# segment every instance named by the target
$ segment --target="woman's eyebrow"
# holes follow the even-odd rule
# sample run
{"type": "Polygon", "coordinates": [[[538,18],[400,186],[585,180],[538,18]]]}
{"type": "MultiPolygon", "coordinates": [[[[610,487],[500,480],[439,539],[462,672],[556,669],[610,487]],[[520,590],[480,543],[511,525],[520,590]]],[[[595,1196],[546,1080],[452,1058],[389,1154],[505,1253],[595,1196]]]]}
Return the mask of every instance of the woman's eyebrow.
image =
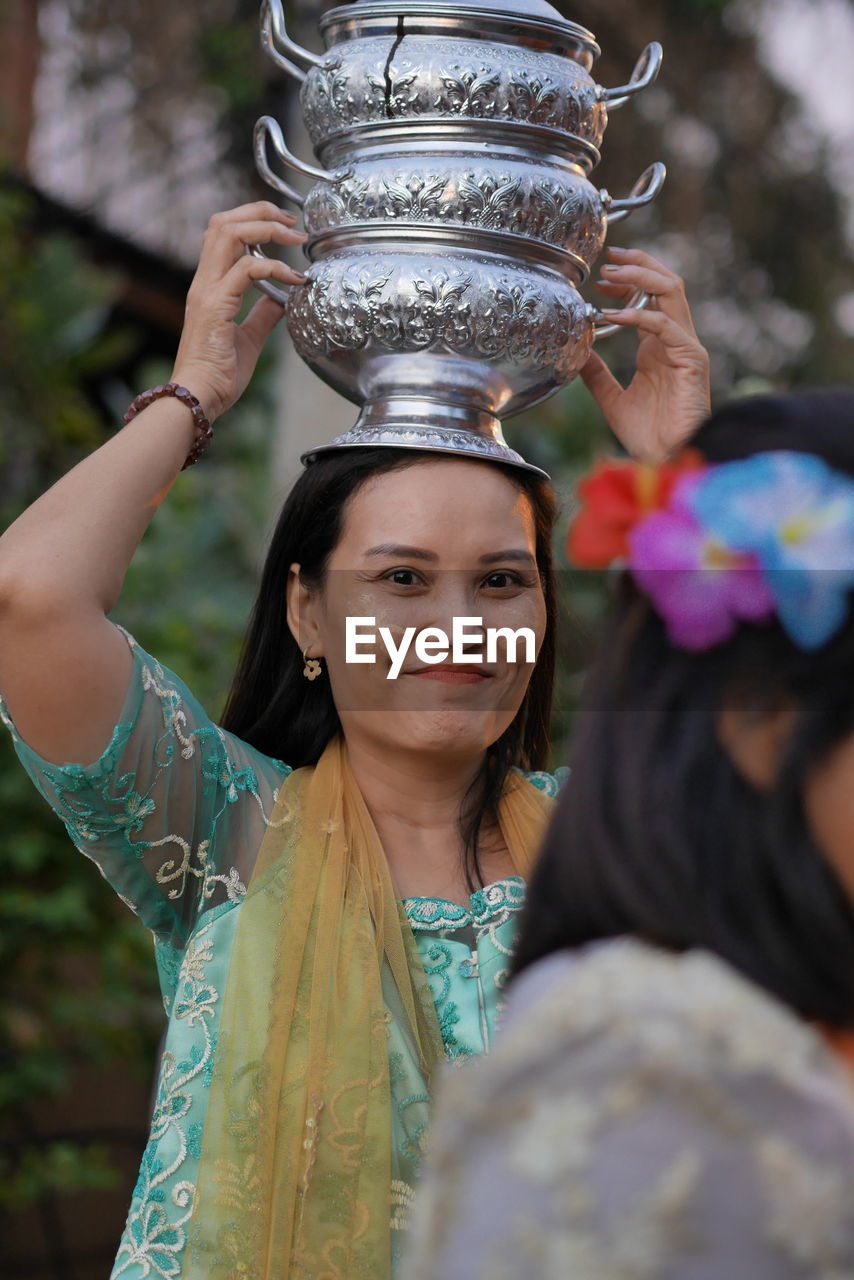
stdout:
{"type": "Polygon", "coordinates": [[[416,547],[397,544],[380,544],[365,552],[365,556],[387,556],[404,557],[433,562],[439,561],[439,555],[416,547]]]}
{"type": "Polygon", "coordinates": [[[505,561],[527,562],[532,565],[536,562],[531,552],[525,549],[508,549],[502,551],[494,552],[480,557],[479,563],[485,565],[505,561]]]}
{"type": "MultiPolygon", "coordinates": [[[[369,549],[364,553],[366,557],[379,557],[384,556],[416,559],[436,563],[440,558],[437,554],[421,548],[399,544],[384,543],[369,549]]],[[[512,548],[488,553],[479,558],[478,565],[488,565],[501,562],[522,562],[531,565],[535,564],[535,559],[531,552],[526,549],[512,548]]]]}

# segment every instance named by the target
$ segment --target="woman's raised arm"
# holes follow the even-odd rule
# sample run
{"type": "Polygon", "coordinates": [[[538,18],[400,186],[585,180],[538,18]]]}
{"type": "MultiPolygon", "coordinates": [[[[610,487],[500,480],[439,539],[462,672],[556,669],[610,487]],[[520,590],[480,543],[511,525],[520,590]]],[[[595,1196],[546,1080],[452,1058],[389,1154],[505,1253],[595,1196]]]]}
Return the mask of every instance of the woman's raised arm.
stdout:
{"type": "MultiPolygon", "coordinates": [[[[0,537],[0,690],[23,739],[44,758],[55,763],[94,761],[106,746],[122,706],[130,674],[130,656],[126,642],[106,617],[117,603],[129,564],[154,514],[177,477],[194,440],[193,420],[186,406],[172,397],[155,401],[36,500],[0,537]]],[[[304,277],[279,261],[246,256],[246,243],[297,244],[305,237],[293,229],[293,218],[266,201],[214,215],[205,234],[199,265],[188,295],[184,328],[171,380],[189,387],[213,422],[239,398],[249,381],[265,341],[283,313],[277,302],[261,297],[241,325],[235,322],[244,294],[257,279],[272,278],[287,284],[303,283],[304,277]]]]}

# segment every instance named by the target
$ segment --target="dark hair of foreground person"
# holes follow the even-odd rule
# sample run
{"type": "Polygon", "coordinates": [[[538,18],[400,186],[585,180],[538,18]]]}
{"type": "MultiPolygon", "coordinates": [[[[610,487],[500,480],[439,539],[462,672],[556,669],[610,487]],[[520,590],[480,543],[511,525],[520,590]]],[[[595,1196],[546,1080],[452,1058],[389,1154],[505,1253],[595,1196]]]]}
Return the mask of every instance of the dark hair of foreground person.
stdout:
{"type": "MultiPolygon", "coordinates": [[[[779,623],[741,627],[730,641],[699,655],[676,649],[667,640],[663,622],[626,574],[620,576],[612,612],[602,633],[573,740],[571,770],[529,888],[513,970],[514,976],[551,952],[625,934],[674,951],[700,947],[713,952],[805,1017],[837,1028],[854,1027],[854,908],[811,834],[805,812],[805,782],[838,745],[854,732],[854,617],[817,653],[804,653],[789,640],[779,623]],[[718,738],[719,717],[727,705],[760,719],[789,706],[794,714],[776,777],[766,792],[744,779],[718,738]]],[[[702,426],[690,443],[710,462],[724,462],[779,448],[817,455],[838,471],[854,477],[854,392],[838,390],[756,398],[724,407],[702,426]]]]}

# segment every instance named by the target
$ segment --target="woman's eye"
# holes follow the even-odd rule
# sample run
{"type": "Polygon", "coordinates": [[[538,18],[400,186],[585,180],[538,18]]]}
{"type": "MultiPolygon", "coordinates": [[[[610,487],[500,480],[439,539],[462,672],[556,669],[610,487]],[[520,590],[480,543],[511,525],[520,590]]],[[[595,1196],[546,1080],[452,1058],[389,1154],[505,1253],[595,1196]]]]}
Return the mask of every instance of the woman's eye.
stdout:
{"type": "Polygon", "coordinates": [[[412,586],[417,584],[418,578],[414,571],[406,569],[395,569],[385,575],[386,580],[393,582],[395,585],[406,586],[412,586]]]}
{"type": "Polygon", "coordinates": [[[499,571],[492,574],[485,580],[484,585],[486,588],[496,590],[505,589],[510,586],[514,586],[519,585],[519,578],[514,574],[503,571],[499,571]]]}

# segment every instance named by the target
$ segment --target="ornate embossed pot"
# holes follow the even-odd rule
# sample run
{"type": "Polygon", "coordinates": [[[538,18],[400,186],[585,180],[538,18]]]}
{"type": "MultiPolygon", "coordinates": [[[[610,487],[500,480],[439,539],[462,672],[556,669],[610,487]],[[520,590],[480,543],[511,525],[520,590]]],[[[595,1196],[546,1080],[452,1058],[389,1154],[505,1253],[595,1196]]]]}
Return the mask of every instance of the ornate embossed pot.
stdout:
{"type": "Polygon", "coordinates": [[[614,200],[606,190],[597,190],[579,165],[546,151],[532,163],[530,149],[494,142],[487,153],[469,125],[443,125],[421,129],[401,147],[397,126],[376,133],[353,152],[341,139],[329,158],[335,167],[303,197],[271,169],[267,160],[268,142],[282,163],[295,165],[276,120],[266,115],[256,124],[256,163],[267,182],[303,208],[304,226],[311,238],[307,247],[312,259],[320,254],[324,233],[344,227],[374,227],[380,224],[455,225],[463,239],[471,232],[490,231],[519,239],[507,249],[522,260],[544,243],[567,253],[566,270],[577,269],[579,283],[585,279],[602,249],[609,226],[655,198],[665,178],[664,165],[652,165],[640,178],[629,198],[614,200]]]}
{"type": "Polygon", "coordinates": [[[661,46],[653,44],[645,50],[628,85],[604,90],[589,73],[600,50],[591,32],[565,19],[546,0],[532,0],[513,6],[506,0],[473,0],[447,4],[432,0],[363,0],[328,11],[319,22],[329,51],[320,58],[291,41],[285,28],[281,0],[268,0],[263,19],[263,41],[278,65],[302,81],[301,102],[305,124],[321,162],[328,164],[327,149],[340,135],[388,121],[477,120],[487,133],[492,124],[535,126],[553,133],[552,146],[575,151],[588,169],[596,163],[609,112],[655,80],[661,61],[661,46]],[[308,64],[307,73],[297,63],[308,64]]]}
{"type": "Polygon", "coordinates": [[[630,84],[612,92],[598,87],[589,73],[599,48],[591,34],[564,19],[544,0],[496,0],[401,0],[362,0],[327,14],[321,23],[330,48],[323,59],[303,52],[287,38],[279,0],[267,0],[263,40],[279,65],[304,81],[300,100],[323,167],[308,165],[289,152],[276,120],[265,116],[256,127],[256,163],[269,184],[305,209],[309,284],[283,292],[267,281],[258,286],[286,306],[289,330],[299,354],[327,383],[362,407],[354,428],[319,450],[373,444],[470,454],[530,466],[503,441],[500,420],[547,398],[579,373],[596,339],[616,330],[578,292],[603,244],[607,226],[653,198],[665,178],[663,165],[651,166],[625,200],[615,201],[589,181],[607,119],[607,110],[653,81],[661,59],[660,45],[649,46],[630,84]],[[283,163],[315,179],[306,198],[270,169],[268,142],[283,163]],[[307,75],[293,64],[294,57],[312,63],[307,75]]]}
{"type": "Polygon", "coordinates": [[[597,330],[593,310],[558,266],[553,250],[544,252],[540,263],[514,264],[508,255],[460,245],[453,229],[439,246],[433,231],[420,240],[416,228],[392,241],[378,228],[375,239],[346,229],[330,235],[326,254],[309,268],[310,285],[289,291],[287,323],[298,353],[327,383],[363,408],[354,429],[333,444],[394,443],[433,448],[464,430],[477,435],[476,452],[507,459],[499,420],[544,399],[576,375],[587,359],[597,330]]]}

